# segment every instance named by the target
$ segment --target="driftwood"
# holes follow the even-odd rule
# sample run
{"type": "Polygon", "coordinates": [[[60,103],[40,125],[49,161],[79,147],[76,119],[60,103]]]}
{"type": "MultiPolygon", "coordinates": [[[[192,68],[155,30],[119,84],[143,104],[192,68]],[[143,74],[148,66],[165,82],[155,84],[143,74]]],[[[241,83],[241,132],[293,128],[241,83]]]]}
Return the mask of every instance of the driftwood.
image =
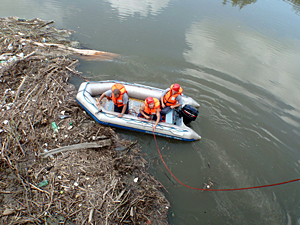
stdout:
{"type": "Polygon", "coordinates": [[[96,123],[78,104],[75,99],[76,91],[75,86],[67,82],[73,74],[80,75],[75,67],[78,61],[67,57],[74,52],[67,48],[77,46],[66,38],[71,32],[67,30],[58,30],[51,26],[53,21],[47,22],[37,19],[29,20],[14,18],[0,18],[0,164],[0,224],[129,224],[167,224],[167,217],[170,204],[160,189],[165,187],[148,173],[148,162],[140,155],[138,143],[124,140],[120,140],[113,129],[96,123]],[[46,149],[53,149],[41,155],[50,157],[44,159],[37,154],[46,149]],[[55,43],[59,46],[36,45],[32,43],[55,43]],[[56,123],[59,128],[59,132],[52,131],[52,122],[56,123]],[[93,149],[101,147],[101,152],[93,149]],[[30,40],[23,43],[22,39],[30,40]]]}
{"type": "Polygon", "coordinates": [[[62,50],[64,50],[72,52],[75,54],[78,54],[82,56],[92,56],[93,58],[98,57],[104,59],[110,60],[120,56],[119,54],[102,51],[85,49],[79,49],[67,46],[61,44],[49,43],[44,43],[36,42],[31,40],[25,39],[21,39],[20,42],[28,42],[38,46],[45,47],[56,47],[62,50]]]}
{"type": "Polygon", "coordinates": [[[26,80],[28,77],[29,76],[25,76],[22,81],[19,87],[18,88],[17,92],[15,96],[14,103],[16,100],[19,96],[20,92],[22,89],[26,80]]]}
{"type": "Polygon", "coordinates": [[[46,152],[38,154],[40,155],[38,156],[45,158],[51,155],[67,151],[74,150],[84,149],[91,148],[97,148],[106,147],[111,145],[111,140],[109,139],[104,140],[90,143],[85,143],[77,144],[69,146],[59,147],[61,148],[56,148],[46,152]]]}

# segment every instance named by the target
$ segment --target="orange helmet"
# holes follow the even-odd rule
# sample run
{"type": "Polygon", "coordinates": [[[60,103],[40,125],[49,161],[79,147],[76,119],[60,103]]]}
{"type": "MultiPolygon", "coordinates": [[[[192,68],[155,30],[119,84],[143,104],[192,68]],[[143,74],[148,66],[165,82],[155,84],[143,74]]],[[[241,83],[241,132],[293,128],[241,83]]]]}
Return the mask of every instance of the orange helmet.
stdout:
{"type": "Polygon", "coordinates": [[[151,97],[147,97],[146,102],[149,104],[154,103],[154,99],[151,97]]]}
{"type": "Polygon", "coordinates": [[[180,90],[180,85],[176,83],[173,85],[172,91],[173,90],[177,92],[180,90]]]}

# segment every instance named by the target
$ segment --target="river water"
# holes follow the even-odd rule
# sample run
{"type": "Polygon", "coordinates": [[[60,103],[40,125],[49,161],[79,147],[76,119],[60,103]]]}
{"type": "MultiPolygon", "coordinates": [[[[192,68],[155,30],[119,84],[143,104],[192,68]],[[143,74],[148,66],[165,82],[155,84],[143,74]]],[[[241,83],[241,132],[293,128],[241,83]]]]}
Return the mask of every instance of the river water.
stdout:
{"type": "MultiPolygon", "coordinates": [[[[202,140],[195,142],[184,142],[158,137],[158,145],[168,166],[178,179],[188,185],[201,188],[210,177],[214,184],[213,188],[238,188],[271,184],[299,178],[300,164],[300,91],[300,1],[294,0],[277,1],[265,0],[184,0],[93,0],[85,1],[49,0],[45,1],[33,0],[1,0],[0,17],[15,16],[31,19],[38,17],[45,20],[54,20],[56,28],[64,28],[76,31],[73,39],[80,41],[87,48],[112,52],[121,54],[121,59],[110,61],[81,61],[79,69],[90,80],[100,80],[115,79],[149,85],[164,89],[176,82],[182,86],[185,94],[194,98],[200,105],[198,119],[190,125],[198,133],[202,136],[202,140]]],[[[170,224],[300,224],[300,183],[296,182],[267,188],[228,192],[202,192],[184,187],[171,177],[160,160],[153,137],[149,135],[125,131],[116,129],[122,137],[140,142],[149,164],[149,170],[168,190],[167,197],[171,203],[169,218],[170,224]]],[[[78,87],[82,79],[75,78],[71,81],[78,87]]]]}

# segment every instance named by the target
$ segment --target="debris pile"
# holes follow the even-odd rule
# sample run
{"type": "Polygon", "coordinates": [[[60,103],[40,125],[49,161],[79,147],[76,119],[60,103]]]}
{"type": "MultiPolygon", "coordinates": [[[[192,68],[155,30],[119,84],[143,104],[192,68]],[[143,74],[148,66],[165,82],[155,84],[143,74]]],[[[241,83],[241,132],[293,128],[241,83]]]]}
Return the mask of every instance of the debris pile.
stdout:
{"type": "MultiPolygon", "coordinates": [[[[98,124],[80,108],[75,99],[76,89],[68,81],[72,75],[80,75],[75,68],[78,61],[69,57],[73,52],[78,43],[69,41],[69,36],[73,32],[68,30],[58,30],[51,26],[54,21],[46,22],[39,19],[27,20],[12,17],[0,19],[0,94],[0,133],[1,137],[0,160],[0,224],[46,223],[51,224],[120,224],[167,224],[167,218],[169,203],[161,191],[162,184],[155,180],[147,171],[147,162],[139,152],[138,143],[119,139],[113,129],[98,124]]],[[[117,57],[112,53],[105,53],[105,57],[117,57]]]]}

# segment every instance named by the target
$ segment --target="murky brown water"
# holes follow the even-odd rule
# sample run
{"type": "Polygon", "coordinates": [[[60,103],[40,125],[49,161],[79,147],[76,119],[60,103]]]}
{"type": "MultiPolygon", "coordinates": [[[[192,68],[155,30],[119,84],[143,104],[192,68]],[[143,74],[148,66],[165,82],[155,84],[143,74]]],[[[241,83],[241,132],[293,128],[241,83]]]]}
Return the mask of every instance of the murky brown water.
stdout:
{"type": "MultiPolygon", "coordinates": [[[[210,178],[216,182],[214,188],[236,188],[269,184],[299,178],[300,150],[300,104],[299,100],[300,88],[300,13],[299,9],[300,1],[226,1],[207,0],[203,1],[189,0],[185,1],[165,0],[107,0],[74,1],[1,0],[0,17],[15,16],[26,18],[38,17],[45,20],[54,20],[57,27],[75,30],[74,39],[78,40],[88,48],[118,53],[122,55],[121,60],[111,61],[81,61],[80,70],[91,80],[116,79],[150,85],[161,88],[167,88],[172,82],[180,83],[184,89],[184,93],[194,98],[201,104],[199,117],[191,126],[203,137],[200,142],[188,143],[161,138],[157,139],[168,166],[181,181],[191,186],[200,187],[210,178]]],[[[160,160],[155,145],[153,137],[149,135],[117,130],[122,136],[134,140],[139,140],[150,162],[150,169],[156,178],[160,180],[171,194],[167,196],[171,203],[169,222],[173,224],[300,224],[300,182],[269,188],[233,192],[202,192],[189,189],[177,183],[173,185],[162,171],[167,172],[160,160]]],[[[78,86],[81,81],[78,77],[71,81],[78,86]]]]}

